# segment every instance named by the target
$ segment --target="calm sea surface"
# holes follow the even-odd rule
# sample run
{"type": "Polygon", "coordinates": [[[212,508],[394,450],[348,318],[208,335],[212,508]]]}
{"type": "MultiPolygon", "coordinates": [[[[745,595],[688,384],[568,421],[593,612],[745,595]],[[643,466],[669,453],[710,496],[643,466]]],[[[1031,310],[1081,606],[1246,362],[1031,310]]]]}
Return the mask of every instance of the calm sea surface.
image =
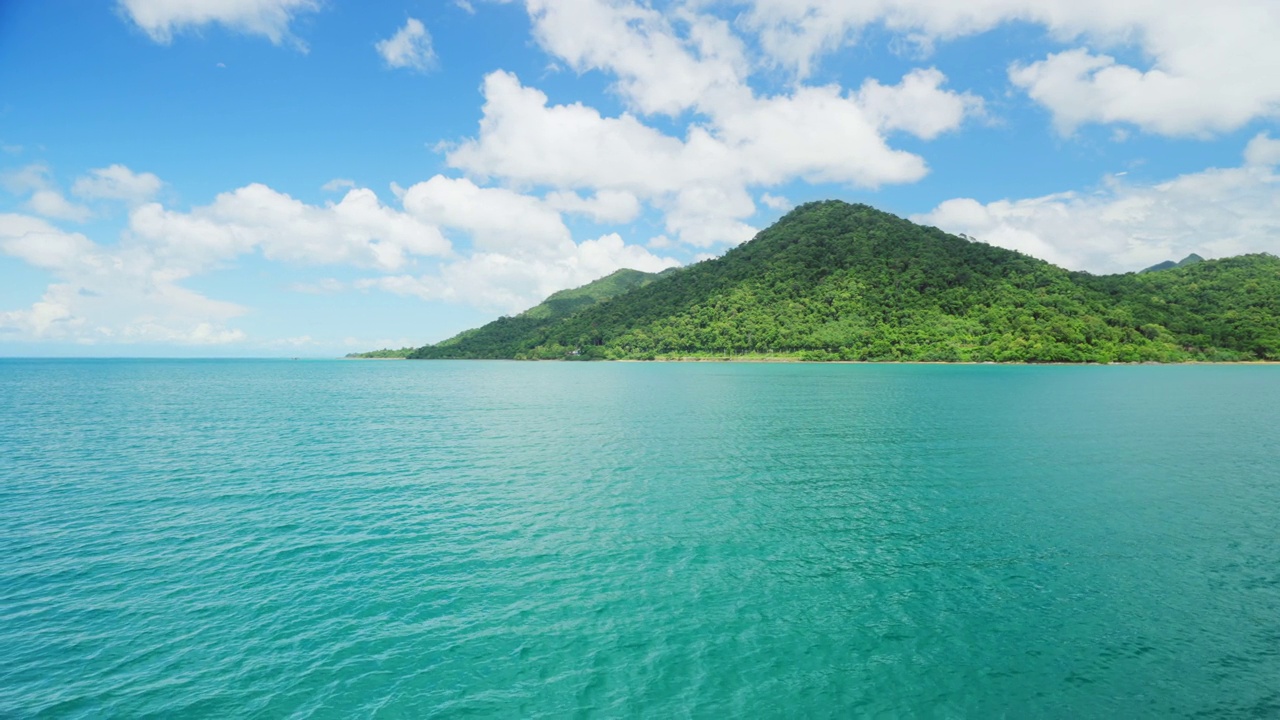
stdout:
{"type": "Polygon", "coordinates": [[[0,717],[334,718],[507,717],[1280,717],[1280,366],[1054,367],[287,361],[50,361],[0,360],[0,717]]]}

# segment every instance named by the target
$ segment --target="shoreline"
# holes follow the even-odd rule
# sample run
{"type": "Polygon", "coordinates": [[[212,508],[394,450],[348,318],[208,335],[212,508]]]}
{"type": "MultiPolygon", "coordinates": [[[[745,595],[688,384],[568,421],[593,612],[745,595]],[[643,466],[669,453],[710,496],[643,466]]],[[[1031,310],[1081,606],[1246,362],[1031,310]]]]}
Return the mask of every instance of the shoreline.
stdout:
{"type": "MultiPolygon", "coordinates": [[[[438,361],[461,362],[484,361],[535,363],[565,363],[572,362],[595,363],[710,363],[739,364],[801,364],[824,365],[912,365],[945,366],[1073,366],[1087,367],[1132,366],[1243,365],[1247,366],[1280,365],[1279,360],[1228,361],[1214,361],[1196,360],[1177,362],[1144,361],[1134,362],[1008,362],[986,361],[869,361],[847,360],[808,360],[786,357],[767,357],[745,358],[687,356],[673,358],[597,360],[485,358],[434,358],[412,359],[418,361],[438,361]]],[[[344,357],[340,360],[384,360],[407,361],[411,358],[352,358],[344,357]]]]}

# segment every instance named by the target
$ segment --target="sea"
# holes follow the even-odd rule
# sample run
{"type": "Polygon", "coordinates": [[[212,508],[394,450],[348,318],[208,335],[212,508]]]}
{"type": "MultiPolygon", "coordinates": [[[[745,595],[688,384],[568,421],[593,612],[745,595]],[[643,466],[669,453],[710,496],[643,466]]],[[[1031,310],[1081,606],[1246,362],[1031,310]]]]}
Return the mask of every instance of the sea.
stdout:
{"type": "Polygon", "coordinates": [[[1276,366],[983,366],[721,363],[534,363],[470,361],[110,360],[0,360],[0,718],[1280,718],[1280,368],[1276,366]]]}

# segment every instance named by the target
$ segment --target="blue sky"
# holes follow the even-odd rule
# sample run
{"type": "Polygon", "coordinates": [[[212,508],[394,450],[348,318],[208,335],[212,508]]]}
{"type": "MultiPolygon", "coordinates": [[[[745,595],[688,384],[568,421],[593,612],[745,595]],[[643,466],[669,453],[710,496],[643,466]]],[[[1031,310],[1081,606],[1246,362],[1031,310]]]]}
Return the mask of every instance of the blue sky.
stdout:
{"type": "Polygon", "coordinates": [[[584,0],[354,2],[349,0],[21,0],[0,4],[0,355],[334,356],[355,350],[433,342],[625,266],[653,270],[721,254],[804,201],[829,198],[857,201],[1083,271],[1123,272],[1195,252],[1207,257],[1280,250],[1280,44],[1280,16],[1271,0],[1129,2],[1090,0],[774,0],[655,2],[584,0]]]}

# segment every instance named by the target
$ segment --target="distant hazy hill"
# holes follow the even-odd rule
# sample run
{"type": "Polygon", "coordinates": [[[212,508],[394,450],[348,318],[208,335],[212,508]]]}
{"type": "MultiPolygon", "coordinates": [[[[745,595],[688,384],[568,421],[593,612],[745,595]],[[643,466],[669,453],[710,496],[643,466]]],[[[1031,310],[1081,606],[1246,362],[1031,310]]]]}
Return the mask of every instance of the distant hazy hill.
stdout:
{"type": "Polygon", "coordinates": [[[1169,260],[1162,262],[1139,271],[1141,273],[1145,273],[1181,267],[1204,261],[1202,257],[1194,253],[1192,253],[1180,261],[1176,262],[1169,260]]]}
{"type": "Polygon", "coordinates": [[[608,295],[577,289],[592,301],[561,305],[500,320],[412,354],[414,358],[643,359],[660,357],[768,355],[808,359],[1072,362],[1280,359],[1280,258],[1258,255],[1200,262],[1160,272],[1103,277],[1071,272],[1019,253],[956,237],[865,206],[830,201],[800,206],[752,240],[718,257],[657,278],[647,276],[608,295]]]}

